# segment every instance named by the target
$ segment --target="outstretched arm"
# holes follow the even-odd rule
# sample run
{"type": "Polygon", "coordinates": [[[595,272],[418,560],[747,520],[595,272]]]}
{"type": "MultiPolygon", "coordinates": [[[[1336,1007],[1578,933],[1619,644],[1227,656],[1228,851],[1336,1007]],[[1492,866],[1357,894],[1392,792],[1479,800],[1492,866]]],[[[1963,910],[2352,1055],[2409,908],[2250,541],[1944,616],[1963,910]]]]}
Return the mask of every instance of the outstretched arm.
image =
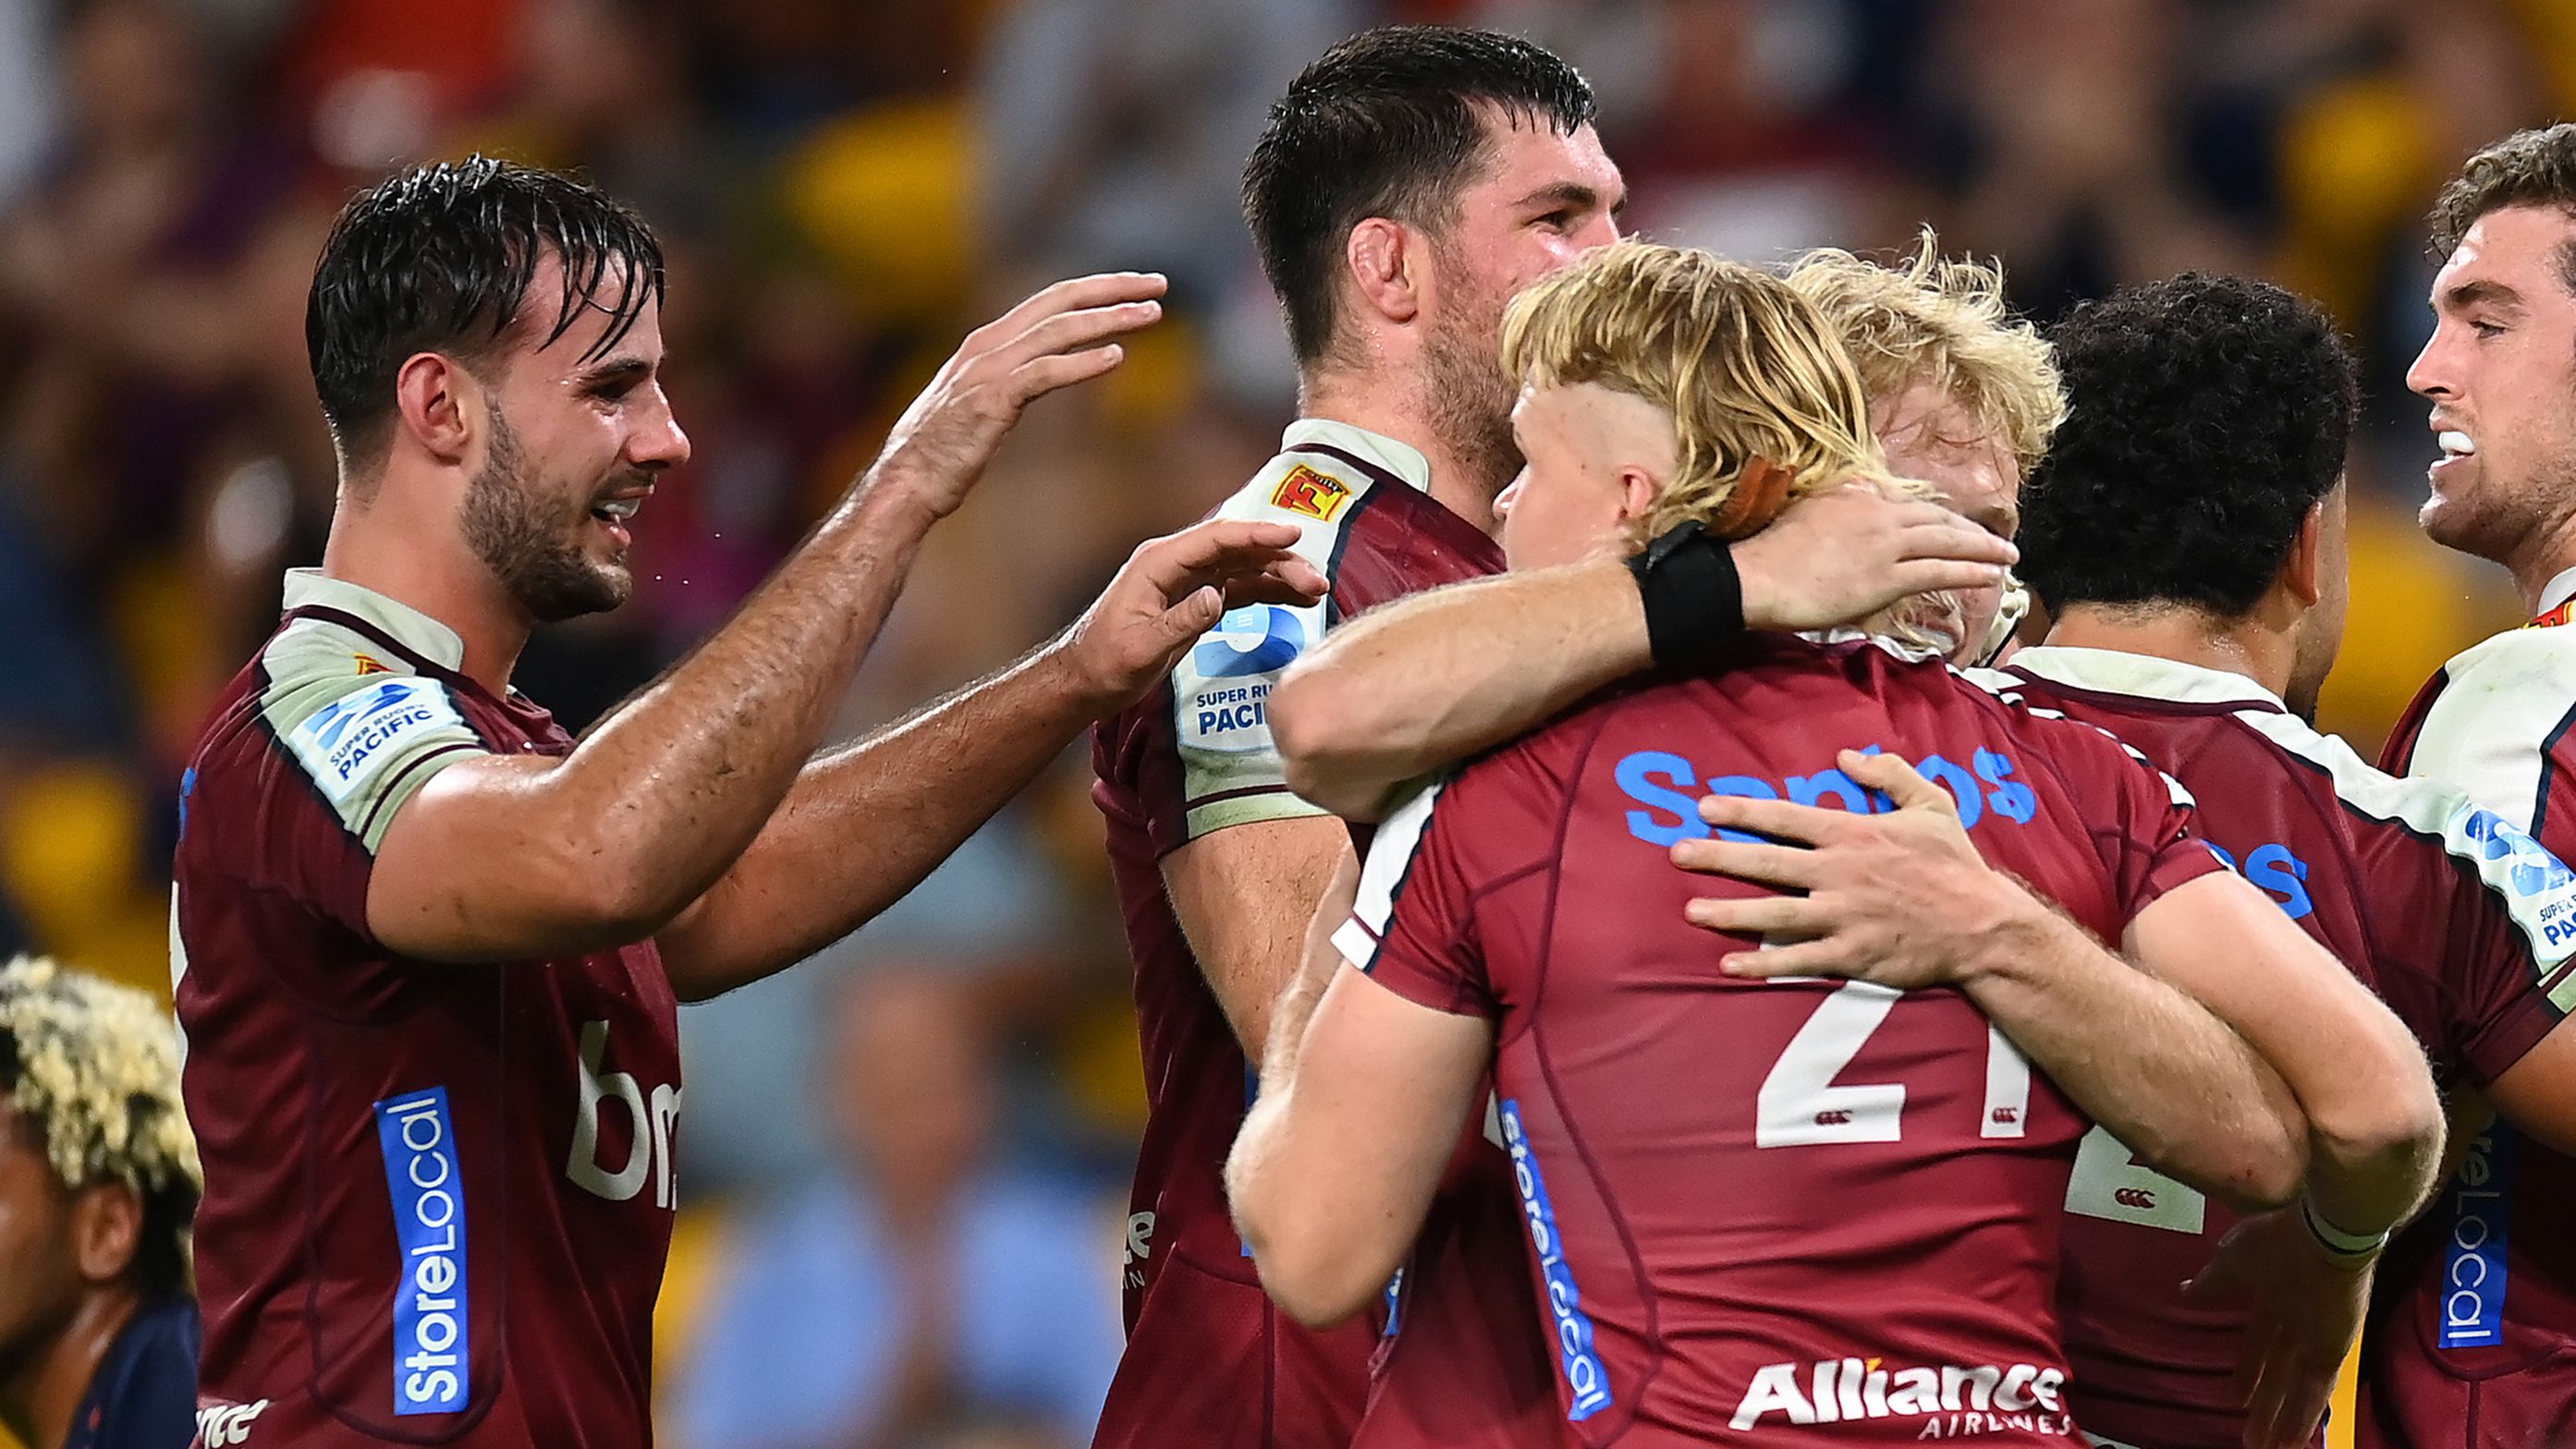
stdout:
{"type": "MultiPolygon", "coordinates": [[[[1578,563],[1462,583],[1400,600],[1341,626],[1303,656],[1268,699],[1267,712],[1292,789],[1350,820],[1380,819],[1403,785],[1520,733],[1592,692],[1654,663],[1638,587],[1623,557],[1601,556],[1578,563]]],[[[1895,500],[1855,485],[1804,498],[1761,532],[1731,546],[1747,628],[1785,630],[1824,628],[1859,620],[1912,593],[1993,586],[2016,555],[2013,546],[1937,504],[1895,500]]]]}
{"type": "Polygon", "coordinates": [[[1062,635],[992,677],[809,765],[750,847],[716,886],[657,937],[675,989],[684,1000],[704,999],[782,969],[863,924],[909,891],[1055,758],[1085,725],[1143,695],[1227,608],[1253,602],[1304,604],[1322,596],[1323,578],[1291,551],[1299,530],[1293,525],[1218,519],[1140,546],[1090,610],[1062,635]]]}
{"type": "Polygon", "coordinates": [[[1122,352],[1110,341],[1157,318],[1161,277],[1121,273],[1056,284],[971,335],[897,424],[879,461],[737,615],[676,667],[604,721],[566,757],[477,755],[440,771],[403,805],[385,832],[368,885],[367,925],[386,946],[411,957],[458,961],[538,958],[632,943],[655,933],[717,882],[767,821],[804,765],[897,594],[929,526],[956,508],[1030,400],[1116,367],[1122,352]]]}

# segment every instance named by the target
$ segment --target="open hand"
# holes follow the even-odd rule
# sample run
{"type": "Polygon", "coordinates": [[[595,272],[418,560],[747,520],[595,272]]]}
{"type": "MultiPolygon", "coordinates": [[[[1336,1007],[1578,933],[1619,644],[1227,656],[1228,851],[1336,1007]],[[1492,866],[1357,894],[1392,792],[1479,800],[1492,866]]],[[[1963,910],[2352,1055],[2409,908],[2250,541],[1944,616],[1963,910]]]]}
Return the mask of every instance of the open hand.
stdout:
{"type": "Polygon", "coordinates": [[[1686,839],[1670,847],[1673,863],[1693,872],[1725,876],[1790,893],[1693,899],[1684,909],[1691,923],[1713,931],[1766,938],[1771,948],[1734,953],[1719,964],[1731,976],[1828,975],[1908,989],[1960,981],[2002,921],[2040,907],[2014,881],[1990,868],[1971,845],[1951,795],[1896,756],[1843,750],[1838,767],[1860,785],[1892,800],[1894,810],[1873,814],[1730,796],[1703,798],[1699,813],[1710,825],[1787,843],[1686,839]]]}
{"type": "Polygon", "coordinates": [[[1292,551],[1301,531],[1293,524],[1220,518],[1141,544],[1065,638],[1064,654],[1078,676],[1077,686],[1103,715],[1124,707],[1150,690],[1228,609],[1256,603],[1302,606],[1322,598],[1328,585],[1314,565],[1292,551]]]}
{"type": "Polygon", "coordinates": [[[1749,627],[1788,631],[1815,630],[1860,623],[1902,599],[1923,593],[2000,588],[2006,568],[2019,557],[2015,546],[1938,503],[1889,497],[1872,486],[1848,484],[1799,498],[1765,529],[1731,545],[1749,627]]]}
{"type": "Polygon", "coordinates": [[[2293,1449],[2308,1442],[2327,1409],[2340,1368],[2359,1334],[2368,1304],[2376,1256],[2350,1261],[2330,1257],[2300,1218],[2301,1207],[2293,1206],[2246,1219],[2226,1235],[2211,1263],[2182,1288],[2187,1301],[2242,1303],[2250,1314],[2241,1344],[2235,1387],[2248,1408],[2244,1449],[2293,1449]]]}
{"type": "Polygon", "coordinates": [[[906,490],[935,517],[944,517],[961,503],[1029,402],[1045,394],[1107,373],[1121,362],[1124,349],[1111,339],[1142,329],[1159,319],[1166,278],[1149,272],[1090,275],[1053,284],[970,334],[896,423],[871,477],[906,490]]]}

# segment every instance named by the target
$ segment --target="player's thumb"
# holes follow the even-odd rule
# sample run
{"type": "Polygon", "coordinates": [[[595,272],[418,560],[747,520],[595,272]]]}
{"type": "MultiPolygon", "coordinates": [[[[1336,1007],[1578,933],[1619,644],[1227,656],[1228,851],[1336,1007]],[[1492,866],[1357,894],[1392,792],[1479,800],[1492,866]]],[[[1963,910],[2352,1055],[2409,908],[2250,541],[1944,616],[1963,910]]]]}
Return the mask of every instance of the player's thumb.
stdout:
{"type": "Polygon", "coordinates": [[[1214,626],[1225,612],[1223,591],[1212,585],[1202,585],[1168,608],[1156,622],[1163,635],[1166,647],[1177,648],[1184,646],[1214,626]]]}

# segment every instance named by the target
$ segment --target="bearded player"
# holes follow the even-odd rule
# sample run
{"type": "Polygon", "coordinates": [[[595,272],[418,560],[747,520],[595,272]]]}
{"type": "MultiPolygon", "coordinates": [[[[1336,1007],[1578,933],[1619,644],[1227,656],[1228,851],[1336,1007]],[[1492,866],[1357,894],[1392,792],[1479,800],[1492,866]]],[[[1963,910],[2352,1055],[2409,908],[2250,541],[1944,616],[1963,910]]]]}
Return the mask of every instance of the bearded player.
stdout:
{"type": "MultiPolygon", "coordinates": [[[[1947,799],[1920,778],[1873,769],[1861,747],[1911,749],[1961,797],[1951,826],[1982,825],[1977,844],[2099,936],[2122,937],[2154,966],[2224,945],[2266,988],[2374,1032],[2375,1005],[2190,835],[2178,792],[2101,732],[2028,714],[1956,680],[1932,653],[1741,634],[1690,650],[1422,792],[1378,832],[1301,1042],[1283,1026],[1229,1172],[1268,1289],[1308,1319],[1348,1314],[1408,1238],[1490,1058],[1573,1434],[1586,1441],[1655,1444],[1758,1438],[1862,1443],[1970,1432],[2035,1444],[2071,1433],[2050,1310],[2059,1205],[2082,1116],[1995,1028],[2007,1020],[2091,1111],[2153,1135],[2195,1174],[2240,1193],[2286,1193],[2297,1177],[2297,1113],[2243,1043],[2184,996],[2119,963],[1956,841],[1948,876],[1990,916],[1987,966],[1948,991],[1751,980],[1833,963],[1823,941],[1717,961],[1682,916],[1691,879],[1665,867],[1666,849],[1697,832],[1689,790],[1705,777],[1736,796],[1833,796],[1870,811],[1869,778],[1947,799]]],[[[1515,415],[1529,461],[1504,524],[1514,563],[1538,567],[1650,539],[1639,568],[1651,579],[1688,539],[1756,530],[1786,494],[1856,477],[1894,488],[1864,427],[1863,389],[1819,312],[1774,277],[1699,254],[1624,243],[1524,294],[1505,326],[1506,365],[1528,381],[1515,415]]],[[[2346,1204],[2395,1216],[2413,1203],[2435,1129],[2430,1082],[2402,1039],[2344,1060],[2406,1103],[2346,1204]]],[[[1760,892],[1728,902],[1745,945],[1815,935],[1814,901],[1760,892]]],[[[1898,610],[1891,633],[1919,636],[1920,610],[1898,610]]]]}
{"type": "Polygon", "coordinates": [[[1281,526],[1223,521],[1144,546],[1075,628],[1000,675],[854,747],[808,761],[930,526],[957,506],[1027,401],[1118,365],[1116,338],[1155,319],[1159,277],[1102,275],[1053,286],[971,336],[897,425],[885,452],[732,621],[577,743],[508,681],[531,629],[624,601],[630,527],[660,478],[690,451],[660,384],[661,255],[649,227],[610,197],[559,176],[478,158],[404,172],[352,200],[323,247],[306,316],[314,381],[339,452],[342,488],[322,566],[288,576],[282,625],[215,706],[184,779],[172,941],[188,1103],[206,1166],[199,1246],[206,1409],[232,1443],[630,1446],[649,1442],[649,1321],[671,1233],[678,1073],[675,1002],[713,995],[797,961],[901,895],[1094,717],[1125,704],[1232,601],[1303,602],[1320,588],[1281,526]]]}
{"type": "MultiPolygon", "coordinates": [[[[1219,1169],[1241,1120],[1274,999],[1295,973],[1303,931],[1337,863],[1352,858],[1347,827],[1289,790],[1270,736],[1266,699],[1282,671],[1330,625],[1406,592],[1499,570],[1492,501],[1520,465],[1507,422],[1512,390],[1493,360],[1501,309],[1513,292],[1614,236],[1623,185],[1595,136],[1590,88],[1556,56],[1513,37],[1439,27],[1399,27],[1362,33],[1315,61],[1278,104],[1245,172],[1244,209],[1301,365],[1301,411],[1275,460],[1219,510],[1219,517],[1301,524],[1300,553],[1330,575],[1331,595],[1316,607],[1242,610],[1179,664],[1167,687],[1097,733],[1094,755],[1129,935],[1151,1112],[1139,1160],[1127,1238],[1127,1347],[1095,1440],[1102,1446],[1192,1444],[1346,1449],[1361,1415],[1375,1333],[1363,1322],[1318,1335],[1285,1321],[1263,1294],[1227,1212],[1219,1169]]],[[[1844,535],[1812,552],[1840,563],[1824,572],[1746,560],[1747,610],[1786,627],[1856,616],[1899,592],[1890,505],[1826,522],[1844,535]]],[[[1546,1362],[1516,1341],[1517,1369],[1469,1378],[1525,1385],[1525,1394],[1370,1400],[1361,1444],[1463,1444],[1522,1410],[1546,1416],[1546,1362]]],[[[1482,1237],[1509,1252],[1518,1232],[1500,1154],[1468,1150],[1462,1168],[1486,1180],[1433,1218],[1424,1252],[1438,1258],[1482,1237]]],[[[1928,585],[1994,586],[2008,551],[1947,517],[1909,537],[1928,585]]],[[[1529,1300],[1519,1281],[1433,1276],[1468,1286],[1462,1302],[1401,1303],[1396,1354],[1419,1328],[1521,1318],[1529,1300]]]]}
{"type": "MultiPolygon", "coordinates": [[[[2530,626],[2489,640],[2451,660],[2415,699],[2382,754],[2385,769],[2451,783],[2562,859],[2576,848],[2576,632],[2565,627],[2576,608],[2576,298],[2576,125],[2512,135],[2472,157],[2438,197],[2431,218],[2434,328],[2407,381],[2432,402],[2429,423],[2439,448],[2420,522],[2434,542],[2504,565],[2533,618],[2530,626]]],[[[2576,1438],[2576,1246],[2551,1226],[2576,1193],[2576,1162],[2565,1139],[2536,1140],[2533,1112],[2547,1109],[2497,1080],[2503,1122],[2468,1142],[2460,1169],[2420,1224],[2398,1239],[2382,1269],[2365,1344],[2357,1440],[2362,1446],[2521,1446],[2576,1438]]],[[[2544,1082],[2576,1045],[2554,1032],[2513,1074],[2544,1082]]]]}

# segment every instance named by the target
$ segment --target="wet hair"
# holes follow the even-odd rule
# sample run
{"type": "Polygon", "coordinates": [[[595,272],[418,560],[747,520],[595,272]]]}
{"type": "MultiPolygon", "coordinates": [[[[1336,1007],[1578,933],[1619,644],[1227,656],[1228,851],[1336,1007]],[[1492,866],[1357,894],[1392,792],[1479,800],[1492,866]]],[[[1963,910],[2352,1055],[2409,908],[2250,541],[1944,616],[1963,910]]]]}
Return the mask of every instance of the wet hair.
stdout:
{"type": "MultiPolygon", "coordinates": [[[[2547,206],[2576,219],[2576,122],[2520,131],[2475,153],[2440,191],[2428,220],[2428,248],[2435,262],[2447,262],[2471,227],[2489,212],[2516,206],[2547,206]]],[[[2561,246],[2556,261],[2562,282],[2576,292],[2576,241],[2561,246]]]]}
{"type": "Polygon", "coordinates": [[[2345,342],[2322,307],[2273,285],[2239,278],[2188,273],[2079,307],[2054,334],[2070,410],[2023,496],[2019,572],[2052,612],[2074,605],[2185,606],[2228,620],[2242,617],[2259,603],[2287,560],[2305,516],[2340,480],[2356,409],[2355,367],[2345,342]]]}
{"type": "Polygon", "coordinates": [[[181,1099],[179,1041],[168,1011],[149,996],[43,959],[21,957],[0,966],[0,1094],[41,1136],[41,1151],[67,1193],[102,1183],[122,1185],[138,1195],[143,1219],[130,1274],[147,1298],[188,1292],[192,1281],[190,1231],[202,1190],[202,1167],[181,1099]]]}
{"type": "Polygon", "coordinates": [[[653,230],[634,210],[577,179],[476,154],[462,161],[426,164],[392,176],[354,197],[341,212],[323,247],[308,299],[305,336],[316,391],[346,468],[370,465],[385,445],[395,407],[394,380],[404,361],[421,352],[443,352],[474,370],[497,354],[516,323],[542,258],[550,253],[561,260],[562,282],[550,323],[532,315],[528,328],[545,327],[540,345],[559,339],[594,305],[610,315],[609,326],[584,361],[613,349],[664,288],[663,257],[653,230]]]}
{"type": "Polygon", "coordinates": [[[1384,26],[1340,42],[1305,69],[1274,107],[1244,169],[1242,206],[1267,278],[1279,299],[1299,362],[1313,363],[1331,349],[1337,322],[1337,288],[1347,236],[1362,221],[1379,216],[1437,230],[1453,218],[1458,191],[1475,179],[1491,153],[1485,112],[1496,109],[1514,124],[1546,125],[1568,136],[1595,119],[1596,102],[1588,82],[1567,62],[1528,40],[1495,32],[1444,26],[1384,26]]]}

